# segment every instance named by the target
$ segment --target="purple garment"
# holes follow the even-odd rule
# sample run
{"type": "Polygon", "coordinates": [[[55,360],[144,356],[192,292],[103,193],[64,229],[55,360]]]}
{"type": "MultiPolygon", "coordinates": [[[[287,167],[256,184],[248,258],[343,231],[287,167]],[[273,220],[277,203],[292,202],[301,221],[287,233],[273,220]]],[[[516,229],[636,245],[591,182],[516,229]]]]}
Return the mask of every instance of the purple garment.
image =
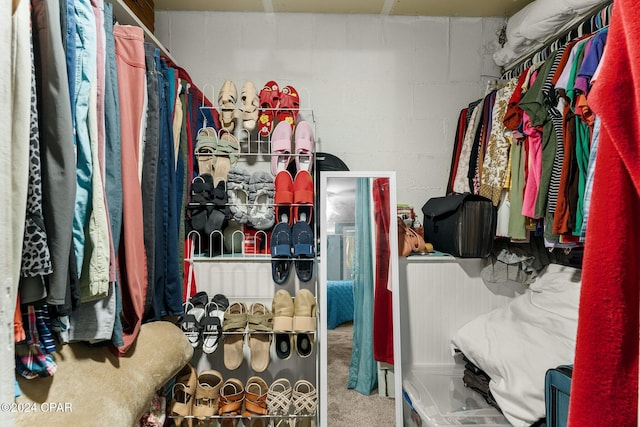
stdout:
{"type": "Polygon", "coordinates": [[[599,32],[591,39],[591,43],[585,47],[585,55],[574,84],[574,88],[588,94],[591,87],[591,80],[603,55],[608,29],[604,29],[599,32]]]}

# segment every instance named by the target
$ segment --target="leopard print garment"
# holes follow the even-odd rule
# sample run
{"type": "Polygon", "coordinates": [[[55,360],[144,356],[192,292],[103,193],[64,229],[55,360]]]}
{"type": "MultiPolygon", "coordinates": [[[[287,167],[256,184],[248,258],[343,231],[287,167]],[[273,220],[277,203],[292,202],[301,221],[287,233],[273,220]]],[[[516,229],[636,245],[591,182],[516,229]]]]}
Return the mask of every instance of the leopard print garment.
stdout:
{"type": "Polygon", "coordinates": [[[33,43],[31,43],[31,100],[30,125],[29,172],[24,238],[22,254],[21,276],[27,277],[52,274],[52,267],[42,211],[42,190],[39,134],[36,87],[33,43]]]}

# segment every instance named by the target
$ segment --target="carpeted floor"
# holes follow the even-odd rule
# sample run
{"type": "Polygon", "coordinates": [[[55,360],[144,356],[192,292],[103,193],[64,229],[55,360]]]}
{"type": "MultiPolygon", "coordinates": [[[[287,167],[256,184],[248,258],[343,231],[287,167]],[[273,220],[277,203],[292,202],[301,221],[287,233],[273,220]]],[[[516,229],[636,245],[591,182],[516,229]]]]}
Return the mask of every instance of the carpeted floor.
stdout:
{"type": "Polygon", "coordinates": [[[352,347],[352,323],[345,323],[328,332],[328,427],[371,426],[375,425],[384,426],[395,426],[395,403],[393,399],[379,395],[376,388],[369,397],[347,388],[347,383],[352,347]]]}

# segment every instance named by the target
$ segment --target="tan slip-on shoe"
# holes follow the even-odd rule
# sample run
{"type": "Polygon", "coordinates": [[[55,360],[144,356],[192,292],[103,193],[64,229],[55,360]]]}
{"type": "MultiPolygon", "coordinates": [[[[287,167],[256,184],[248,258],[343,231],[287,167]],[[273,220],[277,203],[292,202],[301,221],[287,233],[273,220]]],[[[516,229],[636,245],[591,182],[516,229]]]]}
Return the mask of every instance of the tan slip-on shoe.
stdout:
{"type": "Polygon", "coordinates": [[[246,305],[242,302],[233,302],[225,312],[223,324],[224,338],[223,344],[224,356],[224,364],[227,369],[232,370],[239,368],[243,361],[243,351],[244,337],[247,320],[247,310],[246,305]]]}
{"type": "Polygon", "coordinates": [[[296,351],[300,357],[304,358],[310,356],[313,351],[315,338],[316,322],[316,300],[313,294],[308,289],[300,289],[296,294],[294,305],[293,329],[295,333],[295,345],[296,351]]]}
{"type": "Polygon", "coordinates": [[[256,372],[262,372],[266,370],[270,361],[270,350],[273,326],[273,316],[270,310],[262,303],[255,303],[250,306],[247,325],[248,333],[248,344],[250,351],[250,360],[251,368],[256,372]]]}
{"type": "Polygon", "coordinates": [[[218,105],[220,109],[220,121],[222,130],[232,132],[235,126],[236,107],[237,97],[237,90],[235,84],[230,80],[226,80],[223,84],[219,92],[218,99],[218,105]]]}
{"type": "Polygon", "coordinates": [[[259,99],[258,92],[253,82],[249,81],[245,81],[241,90],[240,101],[241,103],[239,107],[236,111],[236,117],[241,119],[243,122],[243,127],[249,131],[255,129],[258,119],[260,102],[259,99]]]}
{"type": "Polygon", "coordinates": [[[281,289],[274,294],[272,306],[273,314],[273,326],[276,354],[279,359],[286,360],[291,357],[293,345],[292,337],[294,309],[294,303],[288,291],[281,289]]]}

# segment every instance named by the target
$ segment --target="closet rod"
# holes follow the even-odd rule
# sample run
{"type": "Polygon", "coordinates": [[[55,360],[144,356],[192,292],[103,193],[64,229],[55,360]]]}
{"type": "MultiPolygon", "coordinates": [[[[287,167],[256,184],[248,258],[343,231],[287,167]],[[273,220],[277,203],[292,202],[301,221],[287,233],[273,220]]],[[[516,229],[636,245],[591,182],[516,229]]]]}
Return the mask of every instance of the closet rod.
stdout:
{"type": "Polygon", "coordinates": [[[167,57],[172,63],[177,65],[177,63],[170,53],[147,27],[141,21],[123,0],[111,0],[113,7],[113,15],[120,24],[137,26],[142,28],[144,32],[145,40],[153,44],[158,48],[159,48],[163,56],[167,57]]]}
{"type": "Polygon", "coordinates": [[[578,34],[572,37],[572,33],[579,31],[584,24],[591,23],[589,30],[581,33],[586,35],[608,26],[611,14],[612,0],[608,0],[602,4],[597,5],[588,12],[585,17],[576,23],[571,24],[569,28],[562,29],[560,35],[554,35],[543,41],[539,47],[529,53],[522,55],[507,66],[503,67],[501,74],[503,78],[509,78],[517,76],[526,68],[525,65],[530,61],[537,55],[546,54],[543,59],[549,56],[552,50],[558,49],[577,37],[578,34]],[[599,27],[595,25],[594,21],[599,15],[605,11],[606,22],[603,21],[599,27]]]}

